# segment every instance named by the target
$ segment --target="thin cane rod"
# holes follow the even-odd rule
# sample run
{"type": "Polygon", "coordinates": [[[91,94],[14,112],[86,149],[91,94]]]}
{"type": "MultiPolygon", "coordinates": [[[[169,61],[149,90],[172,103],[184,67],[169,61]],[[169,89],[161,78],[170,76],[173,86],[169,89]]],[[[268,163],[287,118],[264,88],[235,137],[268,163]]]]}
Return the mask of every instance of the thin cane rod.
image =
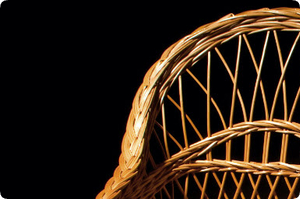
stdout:
{"type": "Polygon", "coordinates": [[[164,143],[165,147],[166,154],[168,159],[170,158],[170,154],[168,145],[167,136],[166,120],[165,113],[165,106],[163,102],[161,109],[162,116],[163,130],[164,143]]]}
{"type": "Polygon", "coordinates": [[[224,194],[224,197],[227,199],[228,199],[228,197],[224,189],[225,184],[228,172],[224,172],[221,186],[220,187],[218,198],[219,199],[223,198],[222,197],[222,194],[224,194]]]}
{"type": "MultiPolygon", "coordinates": [[[[292,187],[289,181],[289,177],[285,176],[284,179],[288,188],[290,192],[292,191],[292,187]]],[[[295,197],[295,196],[294,195],[294,197],[295,197]]]]}
{"type": "MultiPolygon", "coordinates": [[[[233,88],[232,95],[231,108],[229,122],[229,127],[231,128],[233,125],[233,120],[234,112],[235,102],[237,90],[237,84],[239,69],[240,58],[241,46],[241,35],[239,35],[239,39],[238,46],[237,55],[235,71],[234,83],[233,88]]],[[[226,160],[231,160],[231,140],[227,142],[226,143],[226,160]]]]}
{"type": "Polygon", "coordinates": [[[298,91],[296,95],[295,99],[293,103],[293,105],[291,109],[291,111],[289,117],[289,122],[291,122],[296,108],[298,102],[300,97],[300,87],[299,85],[298,91]]]}
{"type": "Polygon", "coordinates": [[[257,179],[254,188],[253,186],[253,191],[251,197],[251,199],[253,199],[257,196],[258,199],[260,199],[260,196],[257,191],[258,191],[258,188],[261,181],[262,175],[260,174],[257,179]]]}
{"type": "MultiPolygon", "coordinates": [[[[227,129],[226,123],[223,115],[219,107],[213,97],[211,97],[211,102],[214,106],[217,111],[222,123],[224,129],[227,129]]],[[[205,93],[207,96],[207,90],[195,75],[188,69],[187,68],[187,72],[194,80],[201,88],[205,93]]]]}
{"type": "Polygon", "coordinates": [[[180,99],[181,115],[182,127],[184,139],[185,147],[187,148],[189,147],[187,135],[186,129],[185,114],[184,108],[183,93],[182,82],[182,78],[181,74],[178,78],[179,86],[179,93],[180,99]]]}
{"type": "Polygon", "coordinates": [[[276,176],[275,182],[274,183],[269,194],[268,199],[274,198],[273,197],[273,195],[277,193],[275,191],[279,181],[280,177],[281,176],[276,176]]]}
{"type": "MultiPolygon", "coordinates": [[[[282,137],[281,152],[280,157],[280,161],[282,162],[286,162],[286,157],[288,145],[288,139],[289,135],[287,134],[283,134],[282,137]]],[[[276,43],[277,50],[280,64],[281,69],[281,73],[283,72],[284,66],[283,61],[280,44],[279,41],[277,34],[278,33],[274,30],[273,32],[276,43]]],[[[286,87],[286,83],[285,78],[282,85],[283,92],[284,110],[284,120],[286,120],[288,119],[287,102],[286,87]]]]}
{"type": "MultiPolygon", "coordinates": [[[[245,136],[245,144],[244,161],[249,161],[250,157],[250,142],[251,136],[250,134],[245,136]]],[[[217,47],[216,46],[215,50],[219,56],[229,75],[234,85],[234,81],[235,81],[231,71],[228,65],[221,52],[219,51],[217,47]]],[[[247,114],[243,100],[242,96],[241,95],[240,91],[237,87],[237,95],[240,102],[244,118],[244,121],[247,121],[247,114]]],[[[227,144],[229,148],[229,141],[227,144]]]]}
{"type": "Polygon", "coordinates": [[[184,195],[184,199],[188,199],[188,195],[187,197],[188,193],[189,183],[189,174],[186,175],[185,184],[184,195]]]}
{"type": "Polygon", "coordinates": [[[208,171],[205,175],[204,183],[203,186],[203,190],[201,194],[201,199],[205,199],[204,198],[206,194],[207,183],[208,183],[209,172],[208,171]]]}
{"type": "MultiPolygon", "coordinates": [[[[239,183],[234,173],[235,172],[230,172],[230,173],[237,188],[238,190],[239,184],[239,183]]],[[[240,193],[242,197],[242,199],[245,199],[244,193],[241,191],[240,193]]],[[[236,196],[237,191],[235,194],[236,196]]],[[[238,197],[238,194],[237,195],[238,197]]]]}
{"type": "MultiPolygon", "coordinates": [[[[178,187],[181,193],[184,194],[184,188],[183,190],[182,186],[177,178],[175,180],[176,184],[178,187]]],[[[175,197],[176,197],[176,196],[175,195],[175,197]]]]}
{"type": "Polygon", "coordinates": [[[292,199],[292,198],[294,195],[295,190],[298,183],[300,179],[299,177],[297,178],[296,178],[293,184],[292,189],[290,192],[289,197],[288,195],[288,199],[292,199]]]}
{"type": "MultiPolygon", "coordinates": [[[[219,48],[215,47],[215,51],[216,51],[223,64],[224,65],[226,70],[227,70],[228,74],[230,77],[233,84],[234,84],[234,78],[230,69],[227,63],[222,54],[218,49],[219,48]]],[[[240,92],[239,88],[237,88],[237,92],[238,98],[240,102],[243,114],[244,120],[245,121],[247,121],[247,114],[244,103],[242,96],[240,92]]]]}
{"type": "Polygon", "coordinates": [[[288,65],[294,50],[298,41],[300,37],[300,32],[299,32],[296,38],[290,51],[287,59],[285,63],[284,68],[282,72],[281,76],[276,89],[275,95],[273,99],[273,102],[270,115],[270,120],[272,120],[274,115],[275,107],[278,97],[280,88],[282,85],[285,75],[287,68],[288,65]]]}
{"type": "Polygon", "coordinates": [[[211,53],[209,50],[208,54],[208,58],[207,71],[207,136],[210,137],[211,135],[211,131],[210,114],[211,94],[210,79],[211,81],[211,53]]]}
{"type": "MultiPolygon", "coordinates": [[[[258,76],[260,74],[259,69],[261,66],[264,59],[264,53],[262,53],[260,64],[260,66],[258,66],[252,49],[246,35],[244,34],[243,33],[243,37],[247,46],[249,52],[256,71],[258,76]]],[[[265,116],[266,120],[270,119],[269,118],[268,107],[266,99],[266,97],[262,80],[260,80],[260,87],[262,95],[263,103],[264,104],[265,116]]],[[[252,105],[250,111],[249,120],[250,122],[253,121],[254,105],[253,103],[253,107],[252,105]]],[[[254,90],[254,93],[258,92],[254,90]]]]}
{"type": "MultiPolygon", "coordinates": [[[[222,188],[221,187],[225,185],[222,185],[220,180],[217,175],[216,172],[212,172],[213,175],[221,191],[222,188]]],[[[226,199],[228,199],[228,197],[226,193],[224,193],[226,199]]],[[[222,182],[224,180],[223,178],[222,182]]]]}
{"type": "MultiPolygon", "coordinates": [[[[187,133],[186,129],[185,114],[184,107],[183,92],[182,77],[181,74],[178,78],[179,86],[180,106],[181,110],[181,117],[183,133],[184,138],[185,148],[187,148],[189,147],[187,133]]],[[[188,199],[187,195],[188,193],[188,189],[189,175],[186,176],[184,191],[184,199],[188,199]]]]}
{"type": "Polygon", "coordinates": [[[239,70],[240,59],[241,49],[241,35],[239,35],[238,49],[237,54],[236,65],[235,69],[235,73],[233,89],[232,96],[231,109],[230,114],[229,127],[232,127],[233,125],[233,120],[235,104],[237,89],[237,85],[239,70]]]}
{"type": "MultiPolygon", "coordinates": [[[[271,190],[272,190],[273,184],[269,174],[267,174],[266,177],[268,183],[271,190]]],[[[275,199],[278,199],[278,197],[275,191],[274,193],[275,199]]]]}
{"type": "MultiPolygon", "coordinates": [[[[269,32],[268,30],[266,37],[264,46],[263,50],[263,54],[262,56],[260,65],[258,75],[256,80],[255,89],[252,100],[251,110],[254,110],[254,107],[256,95],[257,92],[258,82],[261,78],[262,64],[264,59],[267,46],[269,39],[270,30],[269,32]]],[[[264,139],[263,149],[262,160],[263,163],[267,163],[269,152],[269,150],[270,132],[265,132],[264,139]]]]}
{"type": "MultiPolygon", "coordinates": [[[[196,133],[200,139],[201,140],[203,140],[203,137],[198,129],[192,120],[186,112],[185,115],[185,116],[188,121],[196,133]]],[[[180,105],[177,104],[173,98],[169,95],[167,95],[167,97],[176,108],[180,111],[181,111],[180,105]]]]}
{"type": "MultiPolygon", "coordinates": [[[[287,59],[284,66],[283,66],[280,79],[277,86],[274,98],[273,97],[273,102],[270,114],[270,120],[272,120],[274,116],[275,109],[275,105],[276,105],[279,93],[280,87],[283,86],[285,74],[287,69],[288,64],[294,51],[296,45],[298,41],[300,36],[300,32],[299,32],[296,38],[290,51],[287,59]]],[[[287,138],[285,135],[284,138],[282,141],[282,147],[283,151],[281,154],[281,161],[285,161],[286,157],[287,145],[287,138]]],[[[268,132],[265,138],[268,140],[266,140],[267,142],[266,146],[267,151],[269,150],[270,134],[269,132],[268,132]]],[[[280,50],[278,39],[276,40],[277,48],[279,48],[280,50]]],[[[268,154],[265,154],[266,156],[264,161],[266,162],[268,158],[268,154]]],[[[279,49],[278,54],[280,51],[279,49]]]]}
{"type": "MultiPolygon", "coordinates": [[[[284,113],[284,120],[287,120],[288,118],[288,111],[287,102],[286,85],[286,81],[284,78],[282,85],[283,93],[283,97],[284,113]]],[[[284,67],[283,60],[282,56],[281,49],[278,37],[277,32],[275,29],[273,32],[276,43],[277,50],[279,58],[280,65],[281,71],[282,74],[284,67]]]]}
{"type": "Polygon", "coordinates": [[[242,198],[243,199],[245,199],[245,197],[242,191],[242,184],[244,180],[245,177],[245,173],[242,173],[240,179],[239,183],[238,183],[236,191],[233,199],[237,199],[239,195],[240,193],[242,198]]]}
{"type": "MultiPolygon", "coordinates": [[[[167,131],[166,132],[167,134],[170,138],[177,146],[180,150],[183,150],[183,146],[181,146],[181,145],[177,139],[170,133],[167,131]]],[[[156,125],[159,127],[163,130],[163,126],[159,123],[156,121],[156,125]]]]}
{"type": "MultiPolygon", "coordinates": [[[[203,187],[200,183],[198,178],[194,172],[193,174],[192,174],[195,181],[200,191],[203,192],[203,187]]],[[[205,192],[204,195],[205,193],[205,198],[208,198],[207,194],[205,192]]]]}
{"type": "Polygon", "coordinates": [[[167,159],[167,155],[165,151],[165,149],[161,140],[158,135],[156,130],[154,129],[153,128],[153,133],[161,149],[163,153],[164,158],[167,159]]]}
{"type": "MultiPolygon", "coordinates": [[[[210,85],[211,79],[211,53],[209,50],[208,54],[207,73],[207,137],[210,137],[211,135],[211,120],[210,122],[211,116],[210,112],[211,96],[211,83],[210,85]]],[[[207,160],[212,160],[212,155],[210,151],[207,155],[207,160]]]]}

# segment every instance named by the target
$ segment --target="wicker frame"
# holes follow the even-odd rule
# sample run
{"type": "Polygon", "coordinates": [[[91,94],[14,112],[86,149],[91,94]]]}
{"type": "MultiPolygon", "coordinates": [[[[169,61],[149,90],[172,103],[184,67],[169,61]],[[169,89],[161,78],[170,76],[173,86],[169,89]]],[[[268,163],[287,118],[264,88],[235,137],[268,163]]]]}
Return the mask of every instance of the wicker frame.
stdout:
{"type": "MultiPolygon", "coordinates": [[[[235,180],[236,186],[234,198],[245,198],[241,189],[244,177],[248,175],[253,187],[251,198],[260,198],[257,190],[262,175],[266,175],[270,188],[269,198],[278,198],[275,190],[280,177],[284,179],[290,192],[288,198],[294,198],[300,176],[300,165],[286,162],[287,146],[290,137],[300,139],[300,124],[292,121],[295,117],[299,118],[299,112],[295,113],[297,103],[300,97],[300,85],[289,111],[288,106],[284,105],[285,113],[283,118],[274,118],[275,105],[281,88],[285,89],[285,72],[289,61],[300,36],[300,9],[284,8],[271,9],[265,8],[258,10],[244,12],[236,15],[230,14],[215,22],[200,27],[168,48],[161,57],[148,71],[134,99],[122,145],[122,152],[119,159],[119,165],[116,169],[113,176],[106,184],[105,189],[98,194],[97,199],[106,198],[155,198],[155,194],[165,188],[166,184],[182,176],[187,176],[182,191],[185,199],[189,179],[188,175],[197,172],[205,173],[219,171],[230,173],[235,180]],[[223,120],[224,129],[217,132],[211,132],[210,110],[211,106],[217,107],[210,94],[210,83],[208,79],[206,88],[198,81],[199,86],[206,92],[207,100],[207,122],[207,136],[192,144],[187,141],[187,134],[183,128],[184,145],[181,151],[175,154],[169,154],[167,141],[162,141],[167,159],[159,165],[154,164],[156,168],[149,173],[145,170],[152,157],[149,153],[149,144],[157,116],[162,113],[162,130],[166,137],[168,133],[165,126],[164,100],[167,98],[172,101],[171,97],[166,95],[175,81],[179,81],[179,94],[180,102],[176,103],[173,99],[173,104],[179,109],[184,127],[186,121],[190,122],[190,118],[185,113],[183,104],[181,75],[186,72],[193,76],[189,69],[204,57],[208,57],[207,71],[210,75],[210,51],[215,50],[226,66],[226,62],[217,47],[236,37],[239,41],[237,57],[239,57],[241,40],[248,44],[247,36],[259,32],[266,32],[265,48],[269,34],[274,34],[278,49],[278,53],[281,54],[276,31],[292,31],[299,32],[289,53],[286,61],[281,58],[280,63],[282,73],[279,80],[271,108],[265,107],[266,120],[253,121],[253,111],[256,97],[253,98],[249,115],[242,123],[234,124],[232,119],[236,100],[240,100],[240,94],[237,85],[237,73],[231,75],[233,86],[230,116],[228,124],[223,120]],[[264,140],[261,162],[251,162],[249,157],[250,145],[250,136],[257,132],[264,132],[264,140]],[[271,132],[279,133],[282,137],[280,161],[276,162],[268,162],[268,157],[271,132]],[[245,137],[245,151],[243,160],[239,161],[232,160],[230,153],[231,140],[238,137],[245,137]],[[226,143],[226,158],[222,160],[212,159],[211,150],[222,143],[226,143]],[[240,179],[234,178],[234,172],[242,173],[240,179]],[[194,159],[205,154],[206,160],[194,159]],[[268,177],[270,175],[277,176],[274,182],[268,177]],[[258,175],[256,179],[249,177],[253,174],[258,175]],[[291,184],[288,178],[293,179],[291,184]]],[[[263,85],[260,77],[262,58],[261,63],[257,63],[249,45],[248,47],[257,72],[254,97],[260,89],[264,97],[263,85]]],[[[213,173],[219,185],[218,198],[227,197],[224,190],[225,173],[221,180],[213,173]]],[[[197,182],[198,186],[202,193],[200,198],[208,198],[205,192],[208,181],[206,176],[203,183],[197,182]]],[[[165,194],[172,198],[172,194],[165,194]]]]}

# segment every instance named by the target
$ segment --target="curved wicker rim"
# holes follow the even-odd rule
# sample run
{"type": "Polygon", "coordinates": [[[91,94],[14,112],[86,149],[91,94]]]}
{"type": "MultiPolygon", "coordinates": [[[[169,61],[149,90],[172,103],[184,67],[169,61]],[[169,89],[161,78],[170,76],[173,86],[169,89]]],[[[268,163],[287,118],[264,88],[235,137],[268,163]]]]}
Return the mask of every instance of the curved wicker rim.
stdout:
{"type": "Polygon", "coordinates": [[[272,9],[265,8],[257,10],[244,12],[236,15],[229,14],[215,22],[201,26],[189,35],[183,38],[168,48],[161,57],[148,71],[145,76],[142,84],[138,90],[134,99],[131,112],[128,119],[126,132],[123,138],[122,147],[122,152],[119,159],[119,165],[116,169],[113,176],[106,184],[105,189],[98,194],[97,199],[104,198],[115,198],[123,190],[124,190],[132,178],[136,176],[142,166],[143,153],[147,145],[147,141],[150,135],[151,127],[153,127],[153,123],[152,119],[158,114],[159,106],[163,100],[166,92],[184,69],[194,64],[199,60],[211,49],[229,40],[242,34],[251,34],[262,31],[271,30],[300,31],[300,9],[296,8],[282,8],[272,9]]]}

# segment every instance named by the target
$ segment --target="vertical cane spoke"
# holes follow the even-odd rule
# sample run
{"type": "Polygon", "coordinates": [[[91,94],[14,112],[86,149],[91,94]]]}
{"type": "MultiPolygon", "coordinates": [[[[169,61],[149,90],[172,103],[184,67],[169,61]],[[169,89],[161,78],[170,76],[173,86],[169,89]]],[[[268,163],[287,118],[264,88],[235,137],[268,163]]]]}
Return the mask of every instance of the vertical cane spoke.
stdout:
{"type": "MultiPolygon", "coordinates": [[[[257,96],[258,87],[261,81],[261,76],[262,68],[265,57],[267,46],[269,39],[270,32],[268,30],[267,32],[264,44],[261,58],[257,73],[256,81],[252,99],[250,113],[249,120],[252,121],[253,119],[254,108],[257,96]]],[[[265,135],[265,139],[263,151],[263,162],[267,160],[269,145],[268,145],[270,133],[266,131],[265,135]]],[[[252,58],[252,60],[255,60],[253,53],[249,44],[249,43],[245,36],[244,38],[246,42],[252,58]]],[[[256,63],[255,61],[252,62],[256,63]]],[[[255,64],[254,64],[255,66],[257,65],[255,64]]],[[[261,88],[263,88],[262,85],[261,88]]],[[[267,118],[267,115],[266,116],[267,118]]]]}
{"type": "MultiPolygon", "coordinates": [[[[185,113],[185,116],[188,121],[196,133],[200,139],[201,140],[203,140],[203,137],[198,129],[192,120],[187,113],[186,115],[185,113]]],[[[174,106],[175,104],[175,106],[179,111],[181,110],[180,105],[179,106],[171,96],[167,95],[167,98],[171,101],[174,106]]]]}
{"type": "Polygon", "coordinates": [[[243,176],[244,172],[242,175],[239,182],[238,181],[236,177],[234,172],[231,172],[232,177],[237,188],[235,193],[234,198],[237,198],[239,194],[240,194],[243,199],[245,199],[244,193],[242,192],[241,187],[242,183],[244,179],[244,174],[243,176]]]}
{"type": "MultiPolygon", "coordinates": [[[[211,117],[210,112],[211,96],[211,89],[210,85],[211,75],[211,53],[209,50],[208,55],[207,72],[207,136],[210,137],[211,135],[211,123],[210,121],[211,117]]],[[[212,154],[210,151],[207,155],[207,159],[210,160],[212,160],[212,154]]]]}
{"type": "Polygon", "coordinates": [[[209,173],[208,171],[205,175],[205,177],[203,185],[203,190],[201,194],[201,199],[205,199],[204,198],[206,194],[206,192],[205,194],[208,182],[209,173]]]}
{"type": "Polygon", "coordinates": [[[292,187],[289,181],[288,177],[285,176],[284,179],[287,186],[290,192],[292,189],[292,187]]]}
{"type": "Polygon", "coordinates": [[[196,183],[199,189],[203,194],[204,192],[204,197],[207,198],[208,198],[208,197],[204,190],[202,185],[201,185],[197,176],[193,173],[192,175],[193,175],[194,180],[196,183]]]}
{"type": "Polygon", "coordinates": [[[189,178],[189,174],[186,175],[185,184],[184,195],[184,199],[188,199],[188,190],[189,178]]]}
{"type": "MultiPolygon", "coordinates": [[[[211,97],[211,102],[214,106],[217,111],[222,123],[224,129],[226,129],[227,128],[225,120],[223,115],[219,107],[213,97],[211,97]]],[[[187,72],[200,87],[205,93],[206,95],[208,94],[207,90],[195,75],[192,74],[190,70],[187,70],[187,72]]]]}
{"type": "Polygon", "coordinates": [[[300,178],[296,178],[293,184],[292,188],[288,197],[288,199],[292,199],[292,197],[294,197],[295,190],[298,183],[300,179],[300,178]]]}
{"type": "Polygon", "coordinates": [[[162,115],[163,129],[163,133],[164,141],[165,149],[167,157],[168,158],[170,158],[170,154],[167,140],[167,133],[166,122],[165,111],[165,107],[163,102],[162,106],[162,110],[161,108],[162,115]]]}
{"type": "MultiPolygon", "coordinates": [[[[183,148],[179,142],[172,134],[167,131],[166,132],[167,134],[170,138],[177,146],[180,150],[183,150],[183,148]]],[[[156,125],[158,125],[158,127],[159,127],[163,130],[164,127],[156,121],[156,125]]]]}
{"type": "MultiPolygon", "coordinates": [[[[296,45],[299,39],[300,33],[300,31],[294,42],[287,59],[285,65],[283,65],[283,61],[282,57],[281,50],[278,38],[276,31],[274,31],[274,35],[276,43],[279,59],[281,70],[281,76],[276,90],[270,116],[272,120],[274,113],[276,104],[280,87],[282,86],[283,93],[284,111],[284,120],[287,120],[288,118],[287,107],[286,90],[286,86],[285,79],[284,80],[286,70],[290,59],[296,45]]],[[[281,152],[280,157],[280,161],[284,162],[286,161],[286,157],[288,144],[288,138],[289,138],[288,134],[283,134],[282,137],[281,152]]]]}
{"type": "MultiPolygon", "coordinates": [[[[218,49],[216,46],[215,50],[217,53],[222,62],[225,67],[227,71],[229,76],[230,76],[232,83],[234,83],[234,78],[232,73],[227,63],[222,54],[218,49]]],[[[237,93],[239,101],[241,105],[242,111],[243,113],[244,121],[247,121],[247,117],[246,114],[247,114],[244,103],[242,96],[239,89],[237,87],[237,93]]]]}
{"type": "MultiPolygon", "coordinates": [[[[184,195],[184,190],[178,179],[175,179],[176,184],[178,187],[181,193],[184,195]]],[[[175,197],[176,197],[176,196],[175,195],[175,197]]]]}
{"type": "Polygon", "coordinates": [[[210,82],[211,76],[211,53],[209,50],[208,54],[208,58],[207,71],[207,107],[206,105],[207,109],[207,116],[206,114],[207,120],[207,134],[209,138],[211,135],[211,128],[210,117],[211,119],[210,112],[211,96],[210,82]]]}
{"type": "Polygon", "coordinates": [[[238,76],[239,72],[240,59],[241,51],[241,43],[242,45],[241,35],[239,35],[239,39],[238,46],[237,55],[235,71],[234,83],[233,88],[232,95],[231,108],[230,112],[229,127],[232,127],[233,125],[233,120],[235,105],[237,89],[238,76]]]}
{"type": "MultiPolygon", "coordinates": [[[[279,60],[281,71],[282,74],[283,72],[284,66],[283,61],[280,45],[278,37],[277,32],[275,29],[273,32],[276,43],[277,50],[278,54],[279,60]]],[[[284,114],[284,120],[287,120],[288,114],[287,101],[286,84],[286,80],[284,79],[282,84],[283,98],[284,114]]]]}
{"type": "Polygon", "coordinates": [[[185,114],[184,108],[183,93],[182,82],[182,78],[181,74],[178,78],[179,86],[179,91],[180,101],[181,115],[182,127],[184,139],[185,147],[187,148],[189,147],[187,133],[186,129],[185,114]]]}
{"type": "MultiPolygon", "coordinates": [[[[154,128],[153,133],[154,135],[159,144],[160,147],[163,153],[163,155],[165,159],[169,158],[167,154],[166,155],[166,151],[169,152],[169,150],[167,146],[165,144],[165,149],[164,147],[155,129],[154,128]]],[[[165,140],[167,140],[166,138],[165,140]]]]}
{"type": "MultiPolygon", "coordinates": [[[[235,102],[237,90],[237,84],[239,69],[240,58],[241,50],[241,36],[240,34],[239,38],[237,54],[236,64],[235,71],[234,82],[231,101],[231,107],[230,112],[229,125],[230,129],[233,125],[233,120],[234,112],[235,102]]],[[[231,140],[227,142],[226,143],[226,160],[231,160],[231,140]]]]}
{"type": "Polygon", "coordinates": [[[225,184],[228,172],[224,172],[224,173],[221,186],[220,187],[219,196],[218,194],[218,199],[221,199],[223,193],[225,195],[223,196],[227,199],[228,199],[228,197],[224,189],[225,184]]]}
{"type": "MultiPolygon", "coordinates": [[[[220,189],[220,192],[222,192],[224,191],[221,191],[223,186],[224,186],[221,182],[216,173],[217,172],[213,172],[213,175],[220,189]]],[[[224,192],[224,195],[226,199],[228,199],[228,197],[226,193],[224,192]]],[[[224,181],[224,180],[225,179],[221,180],[224,181]]],[[[225,177],[225,174],[224,175],[225,177]]]]}
{"type": "Polygon", "coordinates": [[[265,113],[265,117],[267,121],[269,118],[268,108],[267,104],[266,97],[263,85],[261,78],[261,74],[262,66],[264,61],[266,49],[268,42],[269,36],[269,32],[268,30],[265,40],[259,67],[257,64],[253,51],[247,38],[246,35],[243,35],[243,37],[245,41],[250,54],[256,71],[257,73],[257,75],[255,87],[252,100],[250,112],[249,121],[253,121],[253,116],[255,103],[257,92],[258,86],[258,82],[259,82],[261,90],[264,105],[265,113]]]}
{"type": "Polygon", "coordinates": [[[294,100],[291,110],[289,117],[289,121],[291,122],[296,108],[298,102],[300,97],[300,87],[299,85],[298,91],[294,100]]]}
{"type": "Polygon", "coordinates": [[[271,190],[270,195],[269,193],[269,198],[271,194],[273,196],[274,195],[276,199],[278,199],[278,197],[275,191],[275,188],[273,191],[273,184],[271,179],[268,173],[266,176],[266,177],[268,184],[271,190]]]}
{"type": "MultiPolygon", "coordinates": [[[[253,177],[251,173],[248,173],[248,178],[249,178],[252,187],[253,189],[253,193],[256,194],[256,193],[254,193],[255,192],[257,191],[256,186],[257,186],[256,182],[255,183],[253,177]],[[256,189],[256,190],[255,189],[256,189]]],[[[260,199],[260,196],[259,195],[257,195],[257,198],[260,199]]],[[[255,195],[253,197],[255,197],[255,195]]],[[[258,181],[258,179],[257,180],[258,181]]],[[[251,197],[252,198],[252,197],[251,197]]]]}
{"type": "Polygon", "coordinates": [[[242,185],[245,177],[245,173],[242,173],[241,178],[240,176],[240,180],[237,186],[236,193],[235,191],[234,199],[238,198],[238,195],[241,194],[241,197],[244,199],[245,199],[245,197],[242,191],[242,185]]]}
{"type": "Polygon", "coordinates": [[[295,48],[298,41],[300,37],[300,32],[299,32],[294,42],[290,51],[287,59],[283,68],[281,76],[279,82],[278,82],[274,98],[273,97],[273,102],[270,115],[270,119],[272,120],[274,115],[275,108],[279,93],[280,87],[282,86],[284,79],[287,68],[288,65],[295,48]]]}
{"type": "Polygon", "coordinates": [[[258,199],[260,199],[260,196],[258,192],[257,193],[258,187],[259,186],[262,176],[263,175],[259,175],[253,188],[253,193],[252,191],[251,199],[253,199],[257,196],[258,199]]]}
{"type": "Polygon", "coordinates": [[[277,176],[273,185],[271,187],[270,185],[271,191],[269,195],[268,199],[270,199],[274,196],[273,195],[275,195],[275,198],[276,196],[277,198],[276,193],[275,191],[279,181],[280,177],[281,176],[277,176]]]}

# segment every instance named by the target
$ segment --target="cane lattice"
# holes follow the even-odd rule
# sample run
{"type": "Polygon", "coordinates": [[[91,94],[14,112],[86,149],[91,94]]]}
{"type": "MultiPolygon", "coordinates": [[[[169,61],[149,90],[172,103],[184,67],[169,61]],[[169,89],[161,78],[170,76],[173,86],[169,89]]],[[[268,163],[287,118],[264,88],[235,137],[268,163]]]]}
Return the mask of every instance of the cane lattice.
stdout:
{"type": "Polygon", "coordinates": [[[134,99],[122,145],[122,152],[119,159],[119,165],[116,169],[113,176],[107,183],[104,190],[98,194],[97,199],[104,198],[296,198],[300,191],[300,107],[299,103],[300,89],[300,9],[285,8],[265,9],[249,11],[235,15],[230,14],[217,21],[200,27],[168,48],[157,62],[149,69],[134,99]]]}

